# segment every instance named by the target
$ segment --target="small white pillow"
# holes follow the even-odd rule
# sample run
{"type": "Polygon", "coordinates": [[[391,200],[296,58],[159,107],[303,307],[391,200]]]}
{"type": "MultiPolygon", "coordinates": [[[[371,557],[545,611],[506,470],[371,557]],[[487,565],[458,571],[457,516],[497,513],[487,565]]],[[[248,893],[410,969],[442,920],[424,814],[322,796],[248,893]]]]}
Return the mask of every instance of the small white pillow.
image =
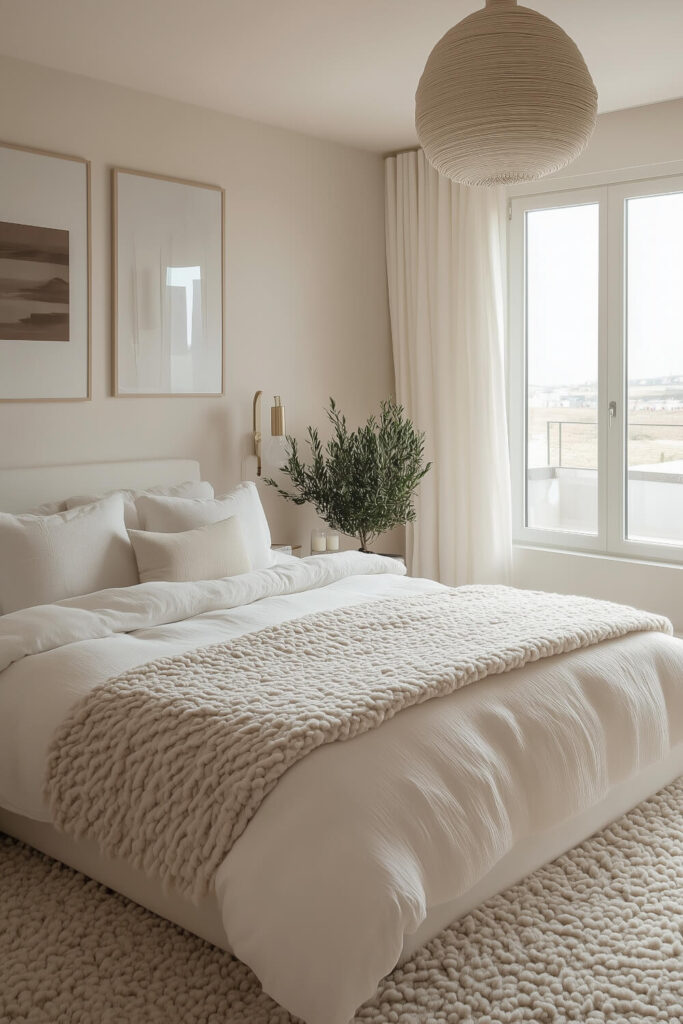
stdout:
{"type": "Polygon", "coordinates": [[[45,604],[109,588],[130,586],[138,583],[135,557],[125,528],[122,495],[113,495],[99,502],[49,516],[0,514],[0,612],[4,614],[34,605],[45,604]]]}
{"type": "Polygon", "coordinates": [[[221,521],[184,532],[164,533],[131,530],[129,534],[137,562],[140,582],[162,581],[173,582],[189,582],[224,578],[250,571],[251,567],[245,548],[239,521],[236,516],[221,521]]]}
{"type": "Polygon", "coordinates": [[[270,532],[257,489],[253,482],[244,482],[221,497],[203,500],[177,497],[161,497],[146,495],[137,499],[136,503],[143,530],[165,533],[194,529],[234,516],[239,518],[245,547],[253,570],[257,570],[270,567],[273,563],[270,532]]]}
{"type": "Polygon", "coordinates": [[[165,486],[154,486],[144,490],[136,490],[126,489],[109,491],[102,495],[78,495],[66,499],[66,508],[72,508],[91,503],[114,494],[121,494],[124,502],[124,516],[127,529],[137,529],[141,528],[136,505],[136,499],[145,495],[179,496],[193,498],[214,498],[214,491],[212,485],[205,481],[187,481],[175,485],[165,486]]]}

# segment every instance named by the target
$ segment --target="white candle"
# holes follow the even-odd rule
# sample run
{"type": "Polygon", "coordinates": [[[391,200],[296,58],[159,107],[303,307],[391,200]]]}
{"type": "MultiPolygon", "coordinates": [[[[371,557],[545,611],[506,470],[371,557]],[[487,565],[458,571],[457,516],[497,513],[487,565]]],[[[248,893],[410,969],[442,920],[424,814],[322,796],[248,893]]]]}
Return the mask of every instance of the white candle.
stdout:
{"type": "Polygon", "coordinates": [[[326,551],[333,552],[339,551],[340,543],[339,534],[335,531],[327,532],[326,539],[326,551]]]}
{"type": "Polygon", "coordinates": [[[321,553],[327,551],[326,543],[326,539],[324,531],[313,531],[311,535],[311,549],[312,553],[321,553]]]}

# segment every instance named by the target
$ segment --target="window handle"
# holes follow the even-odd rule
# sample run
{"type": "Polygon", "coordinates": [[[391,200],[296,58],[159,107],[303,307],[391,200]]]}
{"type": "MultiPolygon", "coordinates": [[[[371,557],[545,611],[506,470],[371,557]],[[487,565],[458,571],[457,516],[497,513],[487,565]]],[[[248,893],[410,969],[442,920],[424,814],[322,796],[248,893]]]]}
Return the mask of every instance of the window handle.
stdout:
{"type": "Polygon", "coordinates": [[[610,401],[608,406],[609,420],[609,426],[611,427],[616,418],[617,414],[617,405],[616,401],[610,401]]]}

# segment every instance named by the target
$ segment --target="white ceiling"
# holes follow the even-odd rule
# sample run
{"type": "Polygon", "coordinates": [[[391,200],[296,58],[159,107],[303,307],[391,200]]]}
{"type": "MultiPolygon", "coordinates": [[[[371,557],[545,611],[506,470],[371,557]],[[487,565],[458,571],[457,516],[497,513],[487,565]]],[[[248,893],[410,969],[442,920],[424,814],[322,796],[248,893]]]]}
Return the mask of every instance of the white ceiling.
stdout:
{"type": "MultiPolygon", "coordinates": [[[[484,4],[475,0],[0,0],[0,53],[378,151],[414,145],[413,102],[415,87],[430,48],[451,25],[484,4]]],[[[683,96],[683,0],[526,0],[561,25],[578,43],[597,84],[601,112],[683,96]]]]}

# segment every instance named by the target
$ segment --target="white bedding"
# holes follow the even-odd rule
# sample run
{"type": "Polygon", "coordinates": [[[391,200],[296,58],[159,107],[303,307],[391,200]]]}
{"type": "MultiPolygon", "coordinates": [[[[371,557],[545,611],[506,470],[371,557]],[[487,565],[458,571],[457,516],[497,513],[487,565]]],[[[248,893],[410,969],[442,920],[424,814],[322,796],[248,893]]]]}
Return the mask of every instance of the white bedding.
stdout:
{"type": "MultiPolygon", "coordinates": [[[[288,771],[266,800],[219,870],[216,891],[226,933],[234,952],[255,970],[267,992],[310,1024],[345,1024],[399,957],[404,934],[417,930],[428,908],[452,900],[475,884],[516,842],[597,803],[611,787],[666,756],[683,738],[683,642],[661,634],[643,633],[550,659],[477,683],[448,697],[405,710],[381,727],[345,743],[323,746],[288,771]]],[[[293,562],[216,584],[148,584],[0,617],[0,663],[13,661],[0,675],[0,805],[35,820],[50,820],[43,796],[45,757],[53,732],[76,701],[95,685],[137,664],[240,635],[303,614],[399,594],[432,592],[440,584],[396,575],[397,565],[363,555],[347,554],[293,562]]]]}

